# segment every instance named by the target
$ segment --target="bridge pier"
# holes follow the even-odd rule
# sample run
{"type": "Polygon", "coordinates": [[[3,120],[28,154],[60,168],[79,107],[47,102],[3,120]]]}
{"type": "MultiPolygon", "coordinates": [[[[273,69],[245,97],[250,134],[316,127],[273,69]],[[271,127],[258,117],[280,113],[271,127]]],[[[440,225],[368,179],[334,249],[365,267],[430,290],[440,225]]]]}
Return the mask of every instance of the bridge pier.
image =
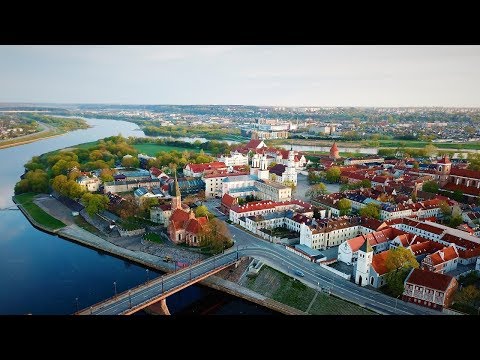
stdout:
{"type": "Polygon", "coordinates": [[[148,312],[155,315],[171,315],[168,308],[166,301],[166,298],[163,299],[151,305],[144,309],[148,312]]]}

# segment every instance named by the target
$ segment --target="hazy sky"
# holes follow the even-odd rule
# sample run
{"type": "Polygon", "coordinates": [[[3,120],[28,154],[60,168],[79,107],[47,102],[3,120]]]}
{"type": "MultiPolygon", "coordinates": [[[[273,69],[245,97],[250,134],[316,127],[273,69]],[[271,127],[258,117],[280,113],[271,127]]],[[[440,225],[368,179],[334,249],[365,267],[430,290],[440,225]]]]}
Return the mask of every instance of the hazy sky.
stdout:
{"type": "Polygon", "coordinates": [[[480,46],[254,46],[0,46],[0,102],[106,103],[143,104],[230,104],[300,106],[480,106],[480,46]]]}

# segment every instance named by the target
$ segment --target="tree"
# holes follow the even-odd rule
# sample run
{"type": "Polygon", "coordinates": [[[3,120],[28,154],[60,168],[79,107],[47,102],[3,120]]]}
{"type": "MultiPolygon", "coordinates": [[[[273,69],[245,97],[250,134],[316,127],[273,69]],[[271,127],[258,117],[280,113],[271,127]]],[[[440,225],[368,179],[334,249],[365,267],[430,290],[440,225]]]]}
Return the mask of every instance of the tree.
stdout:
{"type": "Polygon", "coordinates": [[[408,249],[400,246],[394,249],[389,250],[385,263],[388,272],[385,277],[388,290],[392,296],[397,297],[403,293],[405,279],[412,268],[418,268],[419,265],[413,253],[408,249]]]}
{"type": "Polygon", "coordinates": [[[102,169],[100,173],[100,179],[104,182],[110,182],[114,180],[113,176],[114,172],[114,170],[107,168],[103,169],[102,169]]]}
{"type": "Polygon", "coordinates": [[[435,146],[431,144],[427,144],[424,148],[424,152],[427,157],[430,157],[436,154],[438,150],[435,146]]]}
{"type": "Polygon", "coordinates": [[[314,171],[309,171],[307,178],[309,184],[315,184],[321,181],[322,177],[319,175],[314,171]]]}
{"type": "Polygon", "coordinates": [[[432,180],[433,181],[427,181],[423,183],[422,190],[426,192],[437,194],[438,192],[439,187],[438,183],[432,180]]]}
{"type": "Polygon", "coordinates": [[[68,180],[66,184],[65,185],[64,192],[65,190],[65,196],[67,196],[73,199],[79,199],[85,191],[83,187],[74,180],[68,180]]]}
{"type": "Polygon", "coordinates": [[[82,197],[82,203],[83,203],[88,214],[91,216],[107,208],[109,201],[108,197],[104,195],[99,194],[85,193],[82,197]]]}
{"type": "Polygon", "coordinates": [[[475,285],[469,285],[458,291],[457,292],[454,296],[454,301],[457,302],[469,305],[474,306],[476,302],[480,300],[480,290],[477,289],[475,285]]]}
{"type": "Polygon", "coordinates": [[[325,184],[323,183],[318,183],[318,184],[311,186],[309,190],[305,193],[305,197],[306,196],[312,199],[318,197],[316,196],[328,194],[328,190],[325,184]]]}
{"type": "Polygon", "coordinates": [[[333,166],[326,171],[326,180],[331,183],[338,182],[340,179],[341,171],[339,167],[335,166],[333,166]]]}
{"type": "Polygon", "coordinates": [[[343,198],[338,201],[337,206],[340,211],[340,216],[346,215],[350,213],[351,209],[351,202],[350,200],[346,198],[343,198]]]}
{"type": "Polygon", "coordinates": [[[480,153],[468,153],[468,154],[467,158],[469,163],[468,168],[468,169],[473,170],[480,170],[480,153]]]}
{"type": "Polygon", "coordinates": [[[457,215],[452,216],[452,217],[449,222],[449,226],[453,228],[455,228],[461,224],[463,223],[463,221],[462,216],[457,214],[457,215]]]}
{"type": "Polygon", "coordinates": [[[400,246],[390,250],[385,261],[385,266],[389,272],[394,270],[401,269],[405,269],[418,268],[419,265],[416,259],[411,250],[400,246]]]}
{"type": "Polygon", "coordinates": [[[221,252],[233,244],[229,230],[225,223],[221,221],[216,218],[211,218],[208,222],[200,232],[200,245],[209,248],[212,253],[217,254],[221,252]]]}
{"type": "Polygon", "coordinates": [[[23,180],[19,181],[22,183],[16,188],[16,192],[22,190],[20,189],[27,190],[23,192],[28,192],[30,191],[38,193],[47,192],[49,187],[49,182],[47,173],[44,170],[38,169],[27,172],[23,180]]]}
{"type": "Polygon", "coordinates": [[[380,219],[380,208],[378,205],[371,203],[366,206],[360,209],[359,212],[360,215],[366,217],[370,217],[378,219],[380,219]]]}
{"type": "Polygon", "coordinates": [[[195,210],[195,213],[196,217],[201,217],[205,216],[209,218],[213,217],[212,216],[208,209],[205,205],[200,205],[202,206],[198,206],[195,210]]]}
{"type": "Polygon", "coordinates": [[[200,201],[202,205],[203,203],[206,199],[205,190],[201,190],[197,193],[197,197],[199,201],[200,201]]]}
{"type": "Polygon", "coordinates": [[[386,286],[391,296],[396,297],[401,296],[404,290],[404,282],[410,271],[410,269],[402,269],[397,271],[391,271],[385,275],[386,286]]]}
{"type": "Polygon", "coordinates": [[[457,201],[462,203],[464,196],[463,192],[457,189],[456,191],[455,189],[452,195],[452,198],[457,201]]]}
{"type": "Polygon", "coordinates": [[[132,195],[126,195],[128,196],[124,196],[124,199],[116,209],[117,214],[123,219],[126,219],[135,215],[139,212],[139,207],[135,199],[132,195]]]}
{"type": "Polygon", "coordinates": [[[440,210],[444,217],[447,217],[451,215],[452,211],[451,207],[450,207],[446,201],[441,201],[439,204],[439,206],[440,210]]]}
{"type": "Polygon", "coordinates": [[[269,177],[271,181],[276,181],[277,177],[277,175],[273,173],[270,173],[269,177]]]}
{"type": "Polygon", "coordinates": [[[128,168],[137,168],[139,165],[139,159],[136,157],[131,156],[133,157],[126,156],[128,157],[123,157],[121,162],[123,167],[128,168]]]}
{"type": "Polygon", "coordinates": [[[52,186],[53,190],[62,195],[65,195],[65,190],[68,180],[67,176],[63,175],[58,175],[56,176],[55,176],[52,182],[52,186]]]}
{"type": "Polygon", "coordinates": [[[277,166],[277,163],[273,161],[268,165],[268,168],[271,168],[275,166],[276,164],[277,166]]]}

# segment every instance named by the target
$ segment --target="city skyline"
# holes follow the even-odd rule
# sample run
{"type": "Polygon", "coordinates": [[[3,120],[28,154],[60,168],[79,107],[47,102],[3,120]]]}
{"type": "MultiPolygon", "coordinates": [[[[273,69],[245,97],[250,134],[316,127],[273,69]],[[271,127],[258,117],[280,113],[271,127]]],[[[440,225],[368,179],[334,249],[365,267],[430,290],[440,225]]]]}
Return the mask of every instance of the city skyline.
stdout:
{"type": "Polygon", "coordinates": [[[480,80],[480,46],[253,46],[234,45],[230,46],[0,46],[0,75],[3,85],[0,91],[0,102],[55,103],[167,104],[187,105],[202,104],[301,107],[327,107],[346,106],[369,107],[480,107],[475,84],[480,80]]]}

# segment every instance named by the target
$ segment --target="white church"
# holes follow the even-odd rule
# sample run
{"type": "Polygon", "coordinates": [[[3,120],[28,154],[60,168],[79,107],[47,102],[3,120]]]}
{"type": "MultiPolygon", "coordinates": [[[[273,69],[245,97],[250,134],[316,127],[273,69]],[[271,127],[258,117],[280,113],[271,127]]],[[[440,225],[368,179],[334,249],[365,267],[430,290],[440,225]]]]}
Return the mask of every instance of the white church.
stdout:
{"type": "Polygon", "coordinates": [[[283,184],[287,181],[289,182],[293,182],[296,187],[297,185],[297,171],[295,165],[295,155],[293,149],[289,150],[287,165],[277,164],[272,167],[268,169],[269,162],[266,154],[261,155],[256,152],[252,157],[250,170],[250,174],[256,176],[262,180],[271,180],[273,179],[277,182],[283,184]]]}

